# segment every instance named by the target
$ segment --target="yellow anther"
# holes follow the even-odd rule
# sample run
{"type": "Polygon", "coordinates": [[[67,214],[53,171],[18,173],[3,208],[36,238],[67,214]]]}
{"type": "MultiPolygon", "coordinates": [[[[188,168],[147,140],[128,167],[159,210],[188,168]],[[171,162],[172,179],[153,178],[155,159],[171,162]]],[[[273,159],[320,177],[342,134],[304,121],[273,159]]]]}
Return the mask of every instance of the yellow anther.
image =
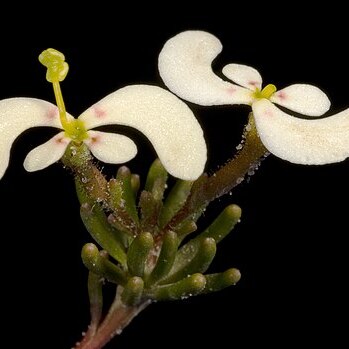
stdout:
{"type": "Polygon", "coordinates": [[[259,89],[254,92],[254,98],[261,99],[263,98],[268,99],[274,94],[277,90],[276,86],[272,84],[268,84],[268,85],[264,87],[261,91],[259,89]]]}
{"type": "Polygon", "coordinates": [[[40,53],[39,60],[47,69],[46,79],[50,82],[56,82],[63,81],[68,73],[69,67],[65,60],[65,56],[60,52],[54,49],[50,48],[40,53]]]}

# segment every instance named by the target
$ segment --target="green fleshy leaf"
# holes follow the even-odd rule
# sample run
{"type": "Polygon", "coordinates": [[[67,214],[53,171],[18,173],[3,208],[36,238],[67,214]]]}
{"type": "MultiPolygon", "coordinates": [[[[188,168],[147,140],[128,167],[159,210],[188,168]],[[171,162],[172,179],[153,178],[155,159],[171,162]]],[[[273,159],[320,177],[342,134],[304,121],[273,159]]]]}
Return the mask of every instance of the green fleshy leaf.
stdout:
{"type": "Polygon", "coordinates": [[[191,240],[180,249],[177,254],[174,265],[168,278],[167,276],[161,283],[166,282],[173,282],[178,280],[186,275],[196,272],[202,273],[206,271],[211,262],[214,257],[215,252],[215,248],[210,248],[210,243],[213,246],[211,239],[216,243],[220,242],[234,227],[241,217],[241,209],[236,205],[229,205],[206,230],[195,238],[191,240]],[[202,245],[203,241],[206,241],[207,238],[210,242],[206,242],[207,245],[202,245]]]}
{"type": "Polygon", "coordinates": [[[172,283],[182,279],[189,275],[196,273],[204,273],[208,268],[212,262],[216,252],[216,241],[212,238],[202,238],[204,239],[197,240],[193,243],[189,243],[183,246],[177,253],[173,267],[169,275],[162,280],[161,283],[162,284],[172,283]]]}
{"type": "Polygon", "coordinates": [[[127,281],[126,275],[124,271],[119,267],[107,259],[105,255],[101,251],[100,253],[98,249],[93,243],[89,243],[83,246],[81,255],[84,265],[92,272],[100,277],[104,278],[111,282],[116,284],[125,285],[127,281]]]}
{"type": "Polygon", "coordinates": [[[80,213],[82,220],[90,234],[100,246],[104,249],[116,260],[125,266],[126,264],[126,253],[121,238],[117,233],[117,231],[109,224],[105,215],[101,207],[97,204],[92,207],[88,203],[81,205],[80,213]]]}
{"type": "Polygon", "coordinates": [[[168,176],[168,174],[165,169],[161,163],[159,159],[156,159],[151,166],[148,173],[147,180],[146,178],[145,190],[151,193],[156,201],[162,201],[164,192],[166,188],[166,184],[168,176]]]}
{"type": "Polygon", "coordinates": [[[121,180],[115,179],[111,179],[109,182],[110,203],[110,207],[116,211],[125,206],[125,202],[123,196],[123,185],[121,180]]]}
{"type": "Polygon", "coordinates": [[[128,306],[133,306],[137,305],[140,301],[142,297],[144,287],[144,283],[142,279],[142,278],[135,276],[131,278],[130,278],[127,283],[121,295],[121,299],[124,304],[128,306]]]}
{"type": "Polygon", "coordinates": [[[126,211],[134,221],[137,225],[138,223],[138,213],[137,211],[135,198],[136,198],[134,190],[131,183],[131,173],[129,169],[125,166],[123,166],[119,168],[117,175],[117,180],[120,180],[122,184],[122,197],[124,201],[124,208],[126,211]]]}
{"type": "Polygon", "coordinates": [[[172,268],[176,255],[179,244],[179,240],[176,233],[172,232],[173,231],[169,231],[164,234],[163,239],[162,248],[161,246],[161,251],[156,264],[147,281],[147,285],[151,285],[157,282],[163,278],[169,273],[172,268]]]}
{"type": "Polygon", "coordinates": [[[193,181],[178,180],[168,195],[163,206],[160,217],[159,222],[160,227],[164,227],[174,216],[183,206],[190,193],[191,188],[193,184],[193,181]]]}
{"type": "Polygon", "coordinates": [[[175,283],[169,285],[161,286],[156,287],[150,291],[146,294],[151,298],[161,301],[166,300],[178,300],[187,298],[198,294],[205,288],[206,280],[204,276],[200,273],[196,273],[181,280],[175,283]]]}
{"type": "Polygon", "coordinates": [[[150,231],[154,232],[154,236],[157,232],[158,228],[158,220],[160,212],[162,206],[162,202],[155,200],[151,192],[146,191],[142,191],[139,204],[141,211],[141,216],[140,227],[142,231],[150,231]]]}
{"type": "Polygon", "coordinates": [[[88,277],[88,290],[90,305],[90,312],[91,320],[90,329],[96,330],[100,322],[102,316],[103,302],[103,295],[102,291],[103,279],[101,276],[90,271],[88,277]]]}
{"type": "Polygon", "coordinates": [[[136,199],[138,191],[139,191],[140,187],[140,179],[139,175],[135,174],[131,174],[131,178],[130,180],[132,189],[134,194],[134,198],[136,199]]]}
{"type": "Polygon", "coordinates": [[[196,222],[204,212],[208,204],[208,202],[200,200],[206,189],[207,178],[207,174],[204,173],[193,183],[190,194],[188,197],[186,202],[182,209],[176,214],[170,222],[171,226],[176,227],[183,224],[187,220],[196,222]]]}
{"type": "Polygon", "coordinates": [[[153,248],[154,242],[152,235],[150,233],[144,232],[139,235],[134,239],[129,248],[127,256],[127,263],[129,271],[131,275],[136,276],[143,277],[144,275],[145,267],[148,256],[152,248],[153,248]]]}
{"type": "Polygon", "coordinates": [[[109,190],[110,196],[109,205],[113,211],[112,215],[113,219],[109,222],[118,229],[132,236],[136,234],[138,226],[138,216],[135,203],[135,200],[133,196],[133,191],[130,184],[130,176],[125,179],[111,179],[109,182],[109,190]]]}
{"type": "Polygon", "coordinates": [[[241,217],[241,209],[239,206],[232,204],[225,208],[223,211],[216,219],[204,232],[199,235],[196,239],[198,239],[206,237],[210,237],[214,239],[218,243],[232,231],[234,227],[239,221],[241,217]]]}
{"type": "Polygon", "coordinates": [[[240,280],[241,276],[240,272],[238,269],[232,268],[226,271],[221,273],[211,274],[205,275],[206,279],[206,285],[202,293],[203,294],[219,291],[227,287],[234,285],[240,280]]]}
{"type": "Polygon", "coordinates": [[[107,221],[116,232],[117,235],[125,248],[127,248],[135,235],[135,225],[131,221],[130,223],[129,217],[126,212],[122,211],[119,211],[116,215],[116,213],[111,214],[107,217],[107,221]]]}
{"type": "Polygon", "coordinates": [[[177,227],[176,228],[176,232],[180,238],[181,241],[187,236],[197,230],[197,226],[195,222],[191,220],[187,220],[177,227]]]}
{"type": "MultiPolygon", "coordinates": [[[[130,231],[130,229],[128,229],[123,225],[118,223],[114,216],[107,218],[107,222],[105,223],[106,217],[101,206],[95,209],[99,211],[98,215],[101,219],[103,224],[109,224],[113,226],[112,230],[115,236],[122,245],[126,247],[128,246],[129,242],[128,236],[125,234],[134,235],[130,231]]],[[[89,196],[83,186],[79,178],[75,176],[75,182],[77,195],[80,203],[83,204],[88,204],[92,207],[96,204],[89,196]]],[[[121,221],[124,222],[126,218],[121,221]]]]}

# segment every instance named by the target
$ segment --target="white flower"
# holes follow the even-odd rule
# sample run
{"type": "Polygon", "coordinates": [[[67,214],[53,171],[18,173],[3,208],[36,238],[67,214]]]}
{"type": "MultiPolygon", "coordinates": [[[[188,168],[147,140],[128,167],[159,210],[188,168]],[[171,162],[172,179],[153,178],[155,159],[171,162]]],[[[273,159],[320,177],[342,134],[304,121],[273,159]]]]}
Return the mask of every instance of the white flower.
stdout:
{"type": "Polygon", "coordinates": [[[302,119],[289,115],[278,108],[273,103],[307,116],[320,116],[329,110],[330,103],[327,97],[321,90],[314,86],[305,84],[296,84],[277,91],[275,85],[268,85],[262,89],[262,79],[258,71],[248,66],[236,64],[227,64],[222,71],[225,76],[237,84],[223,80],[214,73],[211,66],[213,61],[222,50],[222,45],[216,37],[209,33],[201,31],[187,31],[179,34],[167,41],[159,56],[159,72],[164,82],[169,89],[180,97],[191,102],[208,106],[212,105],[241,104],[251,104],[258,132],[263,143],[270,152],[279,157],[294,163],[305,164],[323,164],[341,161],[349,156],[349,109],[333,116],[321,119],[302,119]]]}
{"type": "Polygon", "coordinates": [[[94,156],[103,162],[116,164],[128,161],[136,155],[137,149],[133,141],[127,137],[122,135],[90,130],[101,125],[125,125],[136,129],[143,133],[151,142],[166,170],[175,177],[188,180],[194,180],[203,172],[206,159],[206,146],[201,127],[186,104],[169,92],[159,87],[146,85],[134,85],[125,87],[109,95],[82,113],[78,119],[74,119],[71,115],[66,114],[66,124],[63,128],[57,107],[50,103],[39,99],[27,98],[13,98],[0,101],[0,178],[3,176],[9,162],[10,149],[14,141],[21,133],[30,128],[40,126],[54,127],[63,130],[47,142],[32,150],[27,156],[24,162],[25,169],[29,172],[44,169],[61,158],[70,142],[84,142],[89,148],[94,156]]]}

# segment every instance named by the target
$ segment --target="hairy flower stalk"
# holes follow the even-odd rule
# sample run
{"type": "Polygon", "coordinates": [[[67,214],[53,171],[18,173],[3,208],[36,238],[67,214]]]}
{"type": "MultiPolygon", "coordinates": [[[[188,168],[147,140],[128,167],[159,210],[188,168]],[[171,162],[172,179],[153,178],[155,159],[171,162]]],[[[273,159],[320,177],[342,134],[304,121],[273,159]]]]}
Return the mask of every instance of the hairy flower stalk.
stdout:
{"type": "Polygon", "coordinates": [[[61,160],[64,165],[68,168],[71,169],[75,177],[75,180],[83,186],[86,193],[90,198],[91,201],[96,202],[103,202],[106,206],[108,202],[108,196],[107,187],[108,183],[105,177],[97,167],[89,150],[84,144],[78,145],[73,145],[69,146],[61,160]]]}
{"type": "MultiPolygon", "coordinates": [[[[231,191],[236,186],[242,182],[246,174],[248,174],[251,169],[257,169],[262,159],[268,155],[268,151],[261,142],[255,127],[253,116],[251,112],[249,120],[244,136],[244,141],[242,147],[234,157],[213,174],[210,176],[204,175],[202,179],[197,181],[193,186],[192,192],[185,206],[182,210],[184,215],[188,207],[192,210],[201,207],[206,207],[210,202],[231,191]]],[[[185,217],[181,216],[182,220],[185,217]]]]}
{"type": "Polygon", "coordinates": [[[166,229],[171,229],[171,227],[181,225],[181,222],[185,221],[195,216],[200,213],[214,200],[226,194],[242,182],[245,176],[252,171],[255,171],[259,166],[261,161],[269,154],[267,150],[261,142],[256,129],[252,112],[250,113],[249,120],[244,133],[242,142],[236,155],[229,161],[209,177],[206,173],[193,184],[191,192],[184,205],[168,224],[166,229]]]}
{"type": "Polygon", "coordinates": [[[212,175],[208,179],[203,189],[201,201],[207,203],[227,193],[241,182],[246,174],[252,169],[256,169],[259,165],[262,158],[263,158],[269,153],[261,142],[256,129],[252,113],[251,113],[248,125],[247,126],[248,131],[245,131],[245,140],[242,147],[233,159],[228,162],[212,175]]]}

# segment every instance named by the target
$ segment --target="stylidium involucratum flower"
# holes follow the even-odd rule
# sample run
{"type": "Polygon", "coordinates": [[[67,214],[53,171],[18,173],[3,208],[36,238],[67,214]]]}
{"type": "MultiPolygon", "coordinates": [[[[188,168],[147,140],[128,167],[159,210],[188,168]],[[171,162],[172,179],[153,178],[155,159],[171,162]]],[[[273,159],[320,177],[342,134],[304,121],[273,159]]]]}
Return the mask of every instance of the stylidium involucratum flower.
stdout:
{"type": "Polygon", "coordinates": [[[56,98],[57,106],[43,100],[31,98],[13,98],[0,101],[0,179],[4,174],[9,162],[10,150],[13,143],[20,134],[29,128],[41,126],[55,127],[62,130],[50,140],[34,149],[28,154],[24,162],[25,169],[30,172],[43,169],[57,161],[64,155],[68,145],[72,142],[78,144],[85,143],[96,158],[106,163],[117,164],[131,160],[137,154],[137,148],[132,140],[123,135],[92,130],[93,128],[105,125],[122,125],[134,128],[143,133],[150,141],[163,165],[170,174],[181,179],[194,180],[203,172],[206,159],[206,146],[201,127],[187,105],[171,93],[159,87],[147,85],[133,85],[122,88],[104,98],[85,111],[76,119],[66,112],[59,84],[65,77],[68,71],[68,66],[64,59],[64,55],[53,49],[49,49],[40,54],[39,61],[48,68],[46,77],[53,85],[56,98]]]}
{"type": "Polygon", "coordinates": [[[262,79],[258,71],[248,66],[237,64],[228,64],[223,68],[222,73],[235,84],[223,80],[212,71],[212,62],[222,50],[222,46],[219,40],[211,34],[203,31],[187,31],[179,34],[167,41],[159,56],[159,72],[165,84],[169,89],[180,97],[188,101],[204,106],[242,104],[251,105],[257,129],[261,140],[267,149],[276,156],[294,163],[303,164],[324,164],[342,161],[349,156],[349,109],[330,117],[319,119],[303,119],[291,115],[281,110],[277,105],[310,117],[320,116],[327,112],[330,106],[329,98],[318,88],[307,84],[295,84],[279,90],[274,85],[270,84],[262,88],[262,79]]]}

